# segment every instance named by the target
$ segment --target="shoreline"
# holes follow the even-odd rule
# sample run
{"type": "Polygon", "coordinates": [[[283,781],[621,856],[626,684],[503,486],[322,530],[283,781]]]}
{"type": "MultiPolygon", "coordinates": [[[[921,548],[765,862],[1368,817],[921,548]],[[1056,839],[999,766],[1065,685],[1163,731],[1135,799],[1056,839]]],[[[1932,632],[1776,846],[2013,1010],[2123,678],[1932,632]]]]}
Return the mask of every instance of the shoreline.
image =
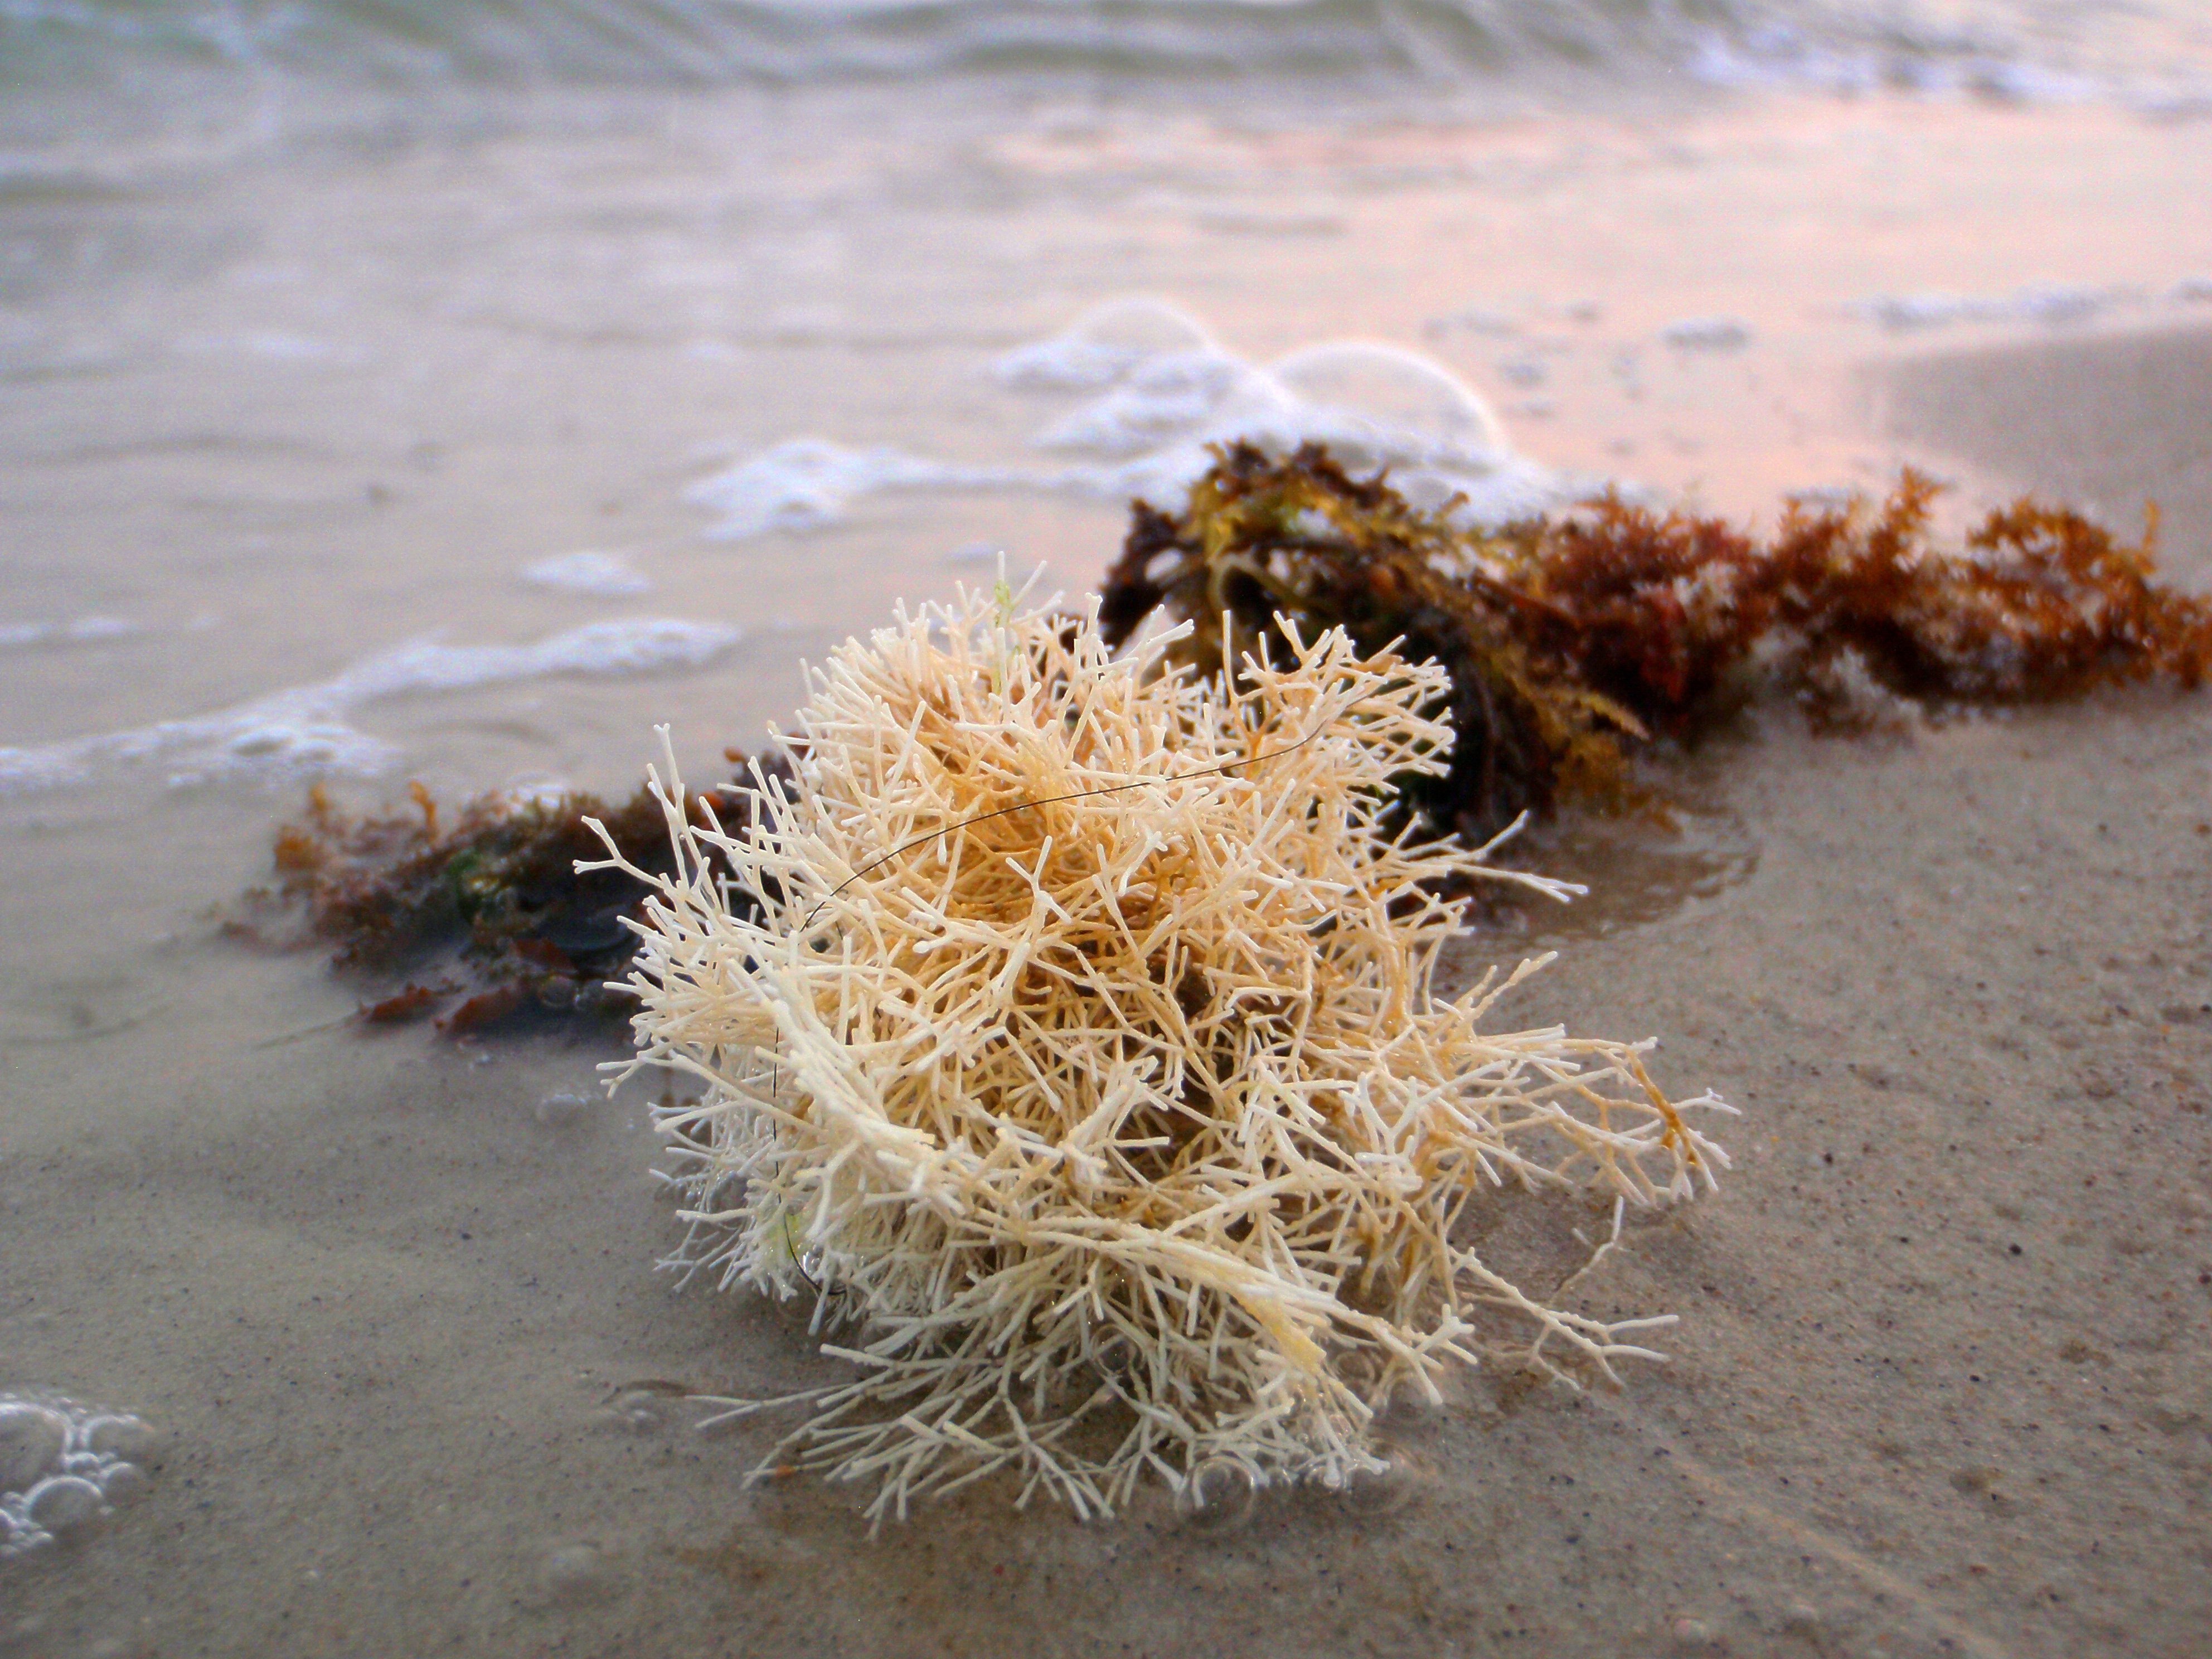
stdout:
{"type": "Polygon", "coordinates": [[[2190,327],[2140,327],[2088,338],[2048,340],[1918,355],[1887,370],[1886,395],[1876,393],[1876,418],[1893,440],[1963,462],[1990,478],[1992,489],[2020,488],[2076,505],[2125,535],[2139,534],[2147,502],[2158,506],[2160,564],[2175,578],[2200,586],[2212,578],[2212,448],[2203,435],[2212,428],[2212,324],[2190,327]]]}
{"type": "MultiPolygon", "coordinates": [[[[362,1651],[870,1656],[1717,1652],[2180,1659],[2212,1618],[2204,1492],[2212,1476],[2212,696],[2139,691],[1832,738],[1756,710],[1681,760],[1694,836],[1640,844],[1617,826],[1557,843],[1601,889],[1586,905],[1455,946],[1456,969],[1561,948],[1500,1018],[1661,1043],[1659,1080],[1741,1106],[1719,1197],[1634,1227],[1585,1290],[1591,1312],[1680,1315],[1624,1395],[1579,1398],[1487,1377],[1387,1425],[1427,1473],[1379,1508],[1308,1491],[1271,1494],[1241,1531],[1180,1530],[1163,1504],[1093,1528],[978,1490],[869,1541],[849,1491],[738,1483],[779,1425],[699,1437],[682,1393],[774,1395],[832,1376],[798,1310],[676,1285],[654,1267],[678,1242],[638,1091],[579,1114],[538,1111],[618,1048],[328,1030],[356,1000],[312,955],[261,956],[220,943],[208,909],[264,875],[271,827],[297,811],[302,774],[278,766],[179,785],[180,749],[0,801],[11,879],[0,885],[0,1382],[141,1413],[162,1436],[144,1496],[98,1527],[0,1570],[0,1659],[362,1651]]],[[[860,130],[797,99],[589,100],[547,131],[493,121],[463,143],[318,130],[203,167],[161,155],[0,207],[32,258],[1,321],[0,449],[12,459],[9,626],[48,629],[0,656],[1,744],[39,747],[319,696],[312,714],[389,747],[349,799],[568,782],[627,794],[666,720],[695,781],[797,700],[799,660],[1015,552],[1079,591],[1121,541],[1124,506],[1074,494],[891,487],[746,540],[715,540],[692,491],[790,439],[986,470],[1060,465],[1041,441],[1086,397],[1009,386],[994,365],[1117,295],[1164,295],[1247,366],[1352,337],[1415,353],[1497,407],[1516,454],[1769,525],[1785,489],[1887,485],[1907,459],[1959,475],[1961,511],[2026,486],[2086,499],[2130,530],[2143,493],[2165,500],[2172,572],[2212,569],[2203,442],[2209,333],[2139,330],[2203,313],[2173,295],[2212,269],[2209,130],[2100,108],[1765,99],[1682,118],[1330,127],[1064,108],[860,130]],[[2033,283],[2154,296],[2079,319],[1891,331],[1853,308],[1879,295],[2010,299],[2033,283]],[[639,664],[589,629],[659,617],[744,630],[639,664]],[[588,553],[648,584],[615,594],[546,586],[526,573],[588,553]]]]}
{"type": "Polygon", "coordinates": [[[1242,1531],[1194,1535],[1156,1507],[1091,1528],[979,1490],[868,1540],[852,1495],[803,1483],[742,1493],[736,1483],[775,1426],[701,1439],[668,1389],[767,1394],[834,1373],[809,1351],[801,1316],[654,1274],[675,1234],[634,1102],[549,1126],[532,1103],[586,1079],[595,1049],[538,1043],[471,1053],[412,1032],[255,1042],[324,1019],[346,999],[305,957],[264,958],[186,942],[141,967],[147,1006],[98,1036],[7,1046],[16,1109],[0,1148],[0,1196],[17,1287],[0,1314],[11,1376],[144,1414],[165,1436],[150,1492],[100,1530],[9,1567],[0,1653],[358,1652],[468,1643],[514,1651],[908,1655],[927,1640],[973,1654],[1241,1651],[1256,1628],[1283,1654],[1666,1651],[2182,1655],[2212,1612],[2199,1518],[2212,1442],[2206,1327],[2212,1015],[2203,1014],[2212,704],[2142,692],[1858,740],[1754,720],[1706,775],[1758,852],[1736,879],[1572,945],[1504,1017],[1663,1041],[1656,1069],[1670,1089],[1713,1086],[1742,1109],[1719,1198],[1632,1226],[1590,1293],[1592,1310],[1674,1310],[1668,1366],[1640,1368],[1622,1395],[1581,1398],[1478,1378],[1438,1413],[1400,1412],[1389,1427],[1428,1471],[1397,1509],[1362,1511],[1318,1492],[1270,1495],[1242,1531]]]}

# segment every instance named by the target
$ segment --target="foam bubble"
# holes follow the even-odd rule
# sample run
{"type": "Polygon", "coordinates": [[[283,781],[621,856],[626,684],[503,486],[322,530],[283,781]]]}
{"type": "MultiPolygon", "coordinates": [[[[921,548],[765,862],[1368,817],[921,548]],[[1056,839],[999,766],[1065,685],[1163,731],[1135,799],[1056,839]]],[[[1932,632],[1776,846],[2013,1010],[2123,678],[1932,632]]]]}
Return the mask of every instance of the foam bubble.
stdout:
{"type": "Polygon", "coordinates": [[[532,1109],[532,1116],[538,1122],[549,1127],[568,1128],[581,1123],[592,1114],[592,1101],[585,1094],[572,1091],[561,1091],[547,1094],[538,1100],[532,1109]]]}
{"type": "Polygon", "coordinates": [[[374,776],[395,757],[392,744],[354,728],[344,716],[364,705],[407,694],[451,692],[556,675],[617,676],[696,667],[713,659],[741,635],[732,627],[674,617],[603,620],[521,646],[453,646],[428,639],[410,641],[355,665],[327,682],[283,690],[211,714],[35,748],[0,748],[0,794],[48,788],[88,779],[102,766],[160,762],[171,767],[169,782],[182,787],[236,776],[281,781],[324,773],[374,776]]]}
{"type": "Polygon", "coordinates": [[[717,539],[743,539],[775,530],[805,530],[835,523],[854,498],[887,489],[902,487],[990,487],[1019,480],[1001,469],[973,468],[930,460],[888,447],[853,448],[811,437],[783,441],[694,484],[684,491],[684,499],[719,516],[706,533],[717,539]]]}
{"type": "Polygon", "coordinates": [[[136,1501],[150,1489],[151,1477],[138,1464],[118,1462],[105,1470],[99,1479],[100,1490],[109,1506],[122,1507],[136,1501]]]}
{"type": "Polygon", "coordinates": [[[2024,287],[2005,295],[1968,295],[1942,292],[1875,295],[1857,304],[1856,313],[1896,332],[1918,331],[1975,322],[2033,322],[2055,326],[2084,323],[2112,310],[2139,304],[2143,295],[2133,289],[2045,283],[2024,287]]]}
{"type": "Polygon", "coordinates": [[[1023,346],[1001,356],[994,367],[998,377],[1009,386],[1038,390],[1092,391],[1111,384],[1141,365],[1164,358],[1220,357],[1224,355],[1206,326],[1169,301],[1152,296],[1126,296],[1097,307],[1061,333],[1023,346]]]}
{"type": "Polygon", "coordinates": [[[1250,1522],[1257,1505],[1258,1486],[1249,1468],[1228,1460],[1217,1458],[1202,1462],[1177,1490],[1176,1508],[1183,1526],[1203,1532],[1223,1533],[1240,1530],[1250,1522]]]}
{"type": "Polygon", "coordinates": [[[155,1431],[141,1419],[124,1413],[91,1409],[66,1398],[0,1393],[0,1561],[39,1548],[109,1512],[112,1506],[138,1493],[148,1481],[142,1461],[155,1443],[155,1431]]]}
{"type": "Polygon", "coordinates": [[[538,1572],[544,1592],[553,1600],[568,1602],[591,1602],[608,1599],[617,1589],[605,1551],[592,1542],[574,1542],[551,1548],[541,1559],[538,1572]]]}
{"type": "Polygon", "coordinates": [[[595,597],[624,597],[647,592],[652,583],[618,555],[596,550],[582,550],[533,562],[521,571],[521,579],[528,583],[595,597]]]}
{"type": "Polygon", "coordinates": [[[1662,329],[1662,339],[1668,344],[1679,349],[1723,351],[1738,350],[1748,343],[1751,337],[1749,327],[1738,319],[1724,316],[1681,319],[1662,329]]]}
{"type": "Polygon", "coordinates": [[[31,1525],[52,1534],[65,1532],[96,1516],[106,1505],[100,1484],[74,1474],[48,1477],[36,1484],[24,1497],[24,1516],[31,1525]]]}
{"type": "Polygon", "coordinates": [[[58,1469],[69,1445],[70,1425],[65,1416],[46,1406],[26,1401],[0,1401],[0,1490],[26,1489],[47,1473],[58,1469]]]}

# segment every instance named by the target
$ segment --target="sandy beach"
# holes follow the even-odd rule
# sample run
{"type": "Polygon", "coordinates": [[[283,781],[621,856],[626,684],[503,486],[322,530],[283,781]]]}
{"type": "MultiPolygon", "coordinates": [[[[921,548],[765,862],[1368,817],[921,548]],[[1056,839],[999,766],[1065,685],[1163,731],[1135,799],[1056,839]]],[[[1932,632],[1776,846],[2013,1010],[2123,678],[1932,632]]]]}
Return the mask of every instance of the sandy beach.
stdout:
{"type": "MultiPolygon", "coordinates": [[[[983,1485],[871,1538],[849,1490],[741,1481],[777,1429],[698,1434],[690,1394],[768,1395],[828,1377],[804,1314],[655,1272],[677,1240],[642,1080],[606,1102],[592,1091],[618,1041],[465,1042],[347,1024],[358,994],[309,955],[248,951],[218,937],[216,909],[257,878],[305,773],[258,770],[270,744],[385,745],[340,791],[356,802],[561,779],[627,787],[663,719],[697,763],[790,709],[799,659],[1016,550],[1080,589],[1113,554],[1124,511],[1110,494],[895,483],[740,544],[712,540],[695,485],[793,434],[1004,469],[1066,404],[1023,398],[991,367],[1116,292],[1166,293],[1251,362],[1346,336],[1427,353],[1488,398],[1534,464],[1765,518],[1788,489],[1879,484],[1908,460],[1954,481],[1960,507],[2035,489],[2132,528],[2154,497],[2178,580],[2212,576],[2207,332],[2171,284],[2212,264],[2212,228],[2171,214],[2212,163],[2203,131],[2099,108],[1872,103],[1728,112],[1656,137],[1631,124],[1246,131],[1052,116],[946,123],[895,166],[848,120],[610,106],[594,133],[477,135],[467,146],[340,144],[196,186],[195,222],[244,227],[229,252],[163,246],[77,294],[48,272],[13,289],[5,413],[10,612],[49,629],[0,659],[14,789],[0,800],[0,1387],[140,1413],[160,1434],[136,1502],[0,1569],[0,1655],[1414,1655],[2182,1656],[2203,1651],[2212,1580],[2212,693],[2130,692],[2072,706],[1817,735],[1789,710],[1754,710],[1674,768],[1696,834],[1623,852],[1619,825],[1546,830],[1528,853],[1595,885],[1584,905],[1468,935],[1455,969],[1559,949],[1502,1018],[1660,1042],[1660,1080],[1736,1104],[1720,1194],[1631,1224],[1584,1305],[1681,1316],[1625,1392],[1583,1395],[1489,1376],[1385,1425],[1411,1473],[1381,1492],[1267,1492],[1242,1525],[1191,1525],[1163,1498],[1092,1527],[983,1485]],[[1887,330],[1850,307],[1882,289],[2008,295],[2069,213],[2086,216],[2047,274],[2111,296],[2057,332],[2025,314],[1887,330]],[[651,577],[647,596],[609,600],[516,576],[531,560],[603,546],[651,577]],[[1712,315],[1740,321],[1748,343],[1666,343],[1665,327],[1712,315]],[[1884,160],[1941,144],[1958,168],[1896,186],[1884,160]],[[429,636],[509,657],[378,657],[429,636]],[[631,631],[542,648],[611,615],[631,631]],[[1730,246],[1717,277],[1684,218],[1730,246]],[[1823,214],[1777,210],[1814,179],[1823,214]],[[759,175],[726,166],[740,131],[759,175]]],[[[149,222],[144,185],[10,201],[18,222],[88,237],[149,222]]]]}
{"type": "MultiPolygon", "coordinates": [[[[836,1491],[739,1488],[759,1431],[701,1440],[678,1392],[774,1389],[818,1374],[795,1316],[652,1276],[672,1237],[638,1100],[548,1125],[532,1109],[546,1093],[588,1085],[592,1048],[464,1050],[421,1036],[325,1032],[264,1048],[228,1034],[311,1027],[349,1005],[303,965],[184,945],[189,971],[125,940],[78,997],[93,1028],[9,1044],[11,1097],[35,1108],[0,1169],[10,1249],[6,1352],[19,1376],[97,1378],[105,1396],[155,1417],[165,1437],[152,1493],[99,1534],[12,1569],[8,1638],[20,1652],[633,1651],[766,1654],[1620,1651],[2186,1654],[2206,1613],[2208,1188],[2205,907],[2211,898],[2212,710],[2188,697],[2142,696],[1857,740],[1814,738],[1779,718],[1720,740],[1694,763],[1702,787],[1757,848],[1755,866],[1719,891],[1567,948],[1513,1012],[1578,1029],[1663,1033],[1662,1076],[1717,1086],[1745,1110],[1722,1198],[1633,1230],[1596,1294],[1607,1306],[1679,1310],[1671,1362],[1613,1398],[1473,1387],[1447,1409],[1393,1425],[1428,1472],[1389,1512],[1352,1512],[1322,1493],[1269,1498],[1243,1530],[1196,1536],[1164,1513],[1090,1528],[980,1492],[872,1540],[836,1491]]],[[[2021,367],[2001,352],[1978,366],[1996,397],[2021,367]]],[[[2118,440],[2098,467],[2142,467],[2118,440]]]]}

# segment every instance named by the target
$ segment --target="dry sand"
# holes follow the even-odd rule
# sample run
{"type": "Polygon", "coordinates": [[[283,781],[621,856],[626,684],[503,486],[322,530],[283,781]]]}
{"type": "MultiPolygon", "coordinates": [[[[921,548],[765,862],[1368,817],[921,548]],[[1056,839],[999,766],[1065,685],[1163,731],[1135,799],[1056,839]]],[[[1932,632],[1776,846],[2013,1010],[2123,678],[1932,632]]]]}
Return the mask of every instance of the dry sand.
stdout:
{"type": "MultiPolygon", "coordinates": [[[[13,1112],[0,1169],[0,1352],[9,1381],[44,1381],[145,1412],[165,1434],[150,1492],[103,1527],[0,1575],[0,1654],[1458,1655],[1592,1653],[2178,1655],[2202,1652],[2211,1607],[2212,1313],[2212,699],[2145,695],[1862,739],[1819,739],[1775,717],[1708,744],[1685,780],[1744,849],[1729,880],[1595,908],[1544,935],[1567,951],[1511,1012],[1612,1035],[1662,1033],[1662,1078],[1737,1102],[1736,1168],[1718,1200],[1636,1225],[1591,1291],[1603,1308],[1679,1310],[1671,1363],[1607,1398],[1478,1379],[1445,1409],[1393,1422],[1427,1474],[1367,1509],[1317,1492],[1269,1495],[1244,1527],[1194,1531],[1160,1508],[1090,1528],[976,1491],[870,1540],[848,1493],[801,1485],[746,1492],[738,1478],[774,1431],[697,1437],[683,1391],[768,1393],[825,1374],[794,1315],[653,1274],[674,1235],[636,1097],[548,1124],[531,1109],[550,1091],[585,1086],[597,1051],[551,1045],[470,1054],[412,1031],[368,1040],[341,1029],[257,1048],[237,1035],[303,1030],[350,1005],[306,962],[116,933],[89,967],[17,998],[4,1048],[13,1112]]],[[[1893,405],[1917,445],[2026,483],[2203,498],[2202,338],[2103,342],[1908,367],[1893,405]],[[2112,416],[2022,419],[2024,386],[2112,416]],[[2138,405],[2133,390],[2165,377],[2172,401],[2138,405]]],[[[2204,561],[2201,519],[2175,513],[2178,562],[2204,561]]]]}

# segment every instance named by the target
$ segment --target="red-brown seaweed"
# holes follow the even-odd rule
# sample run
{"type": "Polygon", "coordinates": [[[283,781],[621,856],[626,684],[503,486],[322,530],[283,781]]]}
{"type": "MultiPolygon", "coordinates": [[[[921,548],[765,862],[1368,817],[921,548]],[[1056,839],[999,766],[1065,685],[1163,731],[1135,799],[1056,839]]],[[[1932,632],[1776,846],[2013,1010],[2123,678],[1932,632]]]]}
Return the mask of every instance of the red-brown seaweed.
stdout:
{"type": "MultiPolygon", "coordinates": [[[[274,884],[248,896],[247,914],[232,923],[234,932],[266,939],[273,919],[290,918],[293,933],[331,945],[334,968],[372,984],[401,982],[358,1011],[367,1024],[397,1024],[438,1012],[440,1028],[455,1035],[533,1016],[544,1020],[586,1020],[627,1012],[604,994],[604,983],[627,972],[636,939],[626,923],[639,919],[645,887],[622,870],[576,871],[577,862],[605,859],[605,848],[585,821],[595,818],[636,868],[665,873],[673,856],[663,807],[645,788],[617,805],[582,792],[544,799],[488,794],[472,801],[447,825],[428,790],[411,785],[413,811],[355,817],[340,811],[320,786],[311,792],[306,817],[276,832],[274,884]]],[[[727,785],[691,803],[699,823],[712,813],[728,828],[749,822],[755,799],[750,782],[727,785]]],[[[763,760],[764,775],[788,775],[781,756],[763,760]]],[[[728,757],[748,776],[742,754],[728,757]]]]}
{"type": "Polygon", "coordinates": [[[1242,443],[1223,448],[1176,514],[1137,502],[1124,550],[1103,586],[1108,638],[1124,642],[1156,608],[1194,625],[1178,656],[1213,672],[1291,620],[1306,637],[1340,624],[1365,652],[1402,639],[1404,653],[1447,666],[1456,743],[1448,775],[1409,781],[1409,801],[1435,830],[1485,840],[1525,811],[1547,812],[1565,799],[1607,803],[1631,794],[1628,761],[1657,736],[1681,737],[1756,690],[1782,691],[1833,713],[1840,687],[1856,676],[1894,696],[1934,704],[2031,702],[2077,696],[2098,687],[2156,679],[2193,688],[2212,671],[2212,604],[2157,582],[2151,533],[2132,546],[2077,513],[2025,499],[1989,514],[1956,550],[1937,546],[1930,526],[1935,484],[1908,471],[1885,503],[1791,504],[1765,542],[1716,518],[1648,509],[1609,495],[1549,518],[1485,532],[1411,506],[1382,477],[1357,477],[1318,445],[1280,459],[1242,443]]]}
{"type": "MultiPolygon", "coordinates": [[[[1157,610],[1194,625],[1174,656],[1210,674],[1266,640],[1284,661],[1283,617],[1308,640],[1340,625],[1364,654],[1399,641],[1403,655],[1443,665],[1455,740],[1448,770],[1401,779],[1405,814],[1478,844],[1525,813],[1638,799],[1631,764],[1658,738],[1681,738],[1758,693],[1790,695],[1834,718],[1853,682],[1926,704],[2032,703],[2150,679],[2193,688],[2212,672],[2212,604],[2158,582],[2151,534],[2131,546],[2076,512],[2024,500],[1990,513],[1953,549],[1936,544],[1931,482],[1908,471],[1884,503],[1791,504],[1765,541],[1717,518],[1647,509],[1610,495],[1551,517],[1485,532],[1410,505],[1382,476],[1357,477],[1318,445],[1281,458],[1240,443],[1224,447],[1174,514],[1137,501],[1123,552],[1102,586],[1102,631],[1118,647],[1157,610]]],[[[419,783],[411,811],[349,817],[317,788],[304,818],[277,832],[273,887],[257,891],[234,931],[263,938],[274,915],[332,949],[334,966],[382,989],[359,1017],[384,1024],[434,1014],[453,1034],[524,1020],[581,1021],[612,1013],[602,984],[629,971],[645,886],[618,869],[575,870],[605,855],[585,820],[598,818],[635,870],[665,874],[672,855],[663,809],[645,789],[617,805],[580,793],[545,800],[482,796],[448,825],[419,783]]],[[[692,800],[695,822],[749,823],[756,799],[744,781],[692,800]]],[[[762,769],[789,779],[788,763],[776,755],[762,769]]]]}

